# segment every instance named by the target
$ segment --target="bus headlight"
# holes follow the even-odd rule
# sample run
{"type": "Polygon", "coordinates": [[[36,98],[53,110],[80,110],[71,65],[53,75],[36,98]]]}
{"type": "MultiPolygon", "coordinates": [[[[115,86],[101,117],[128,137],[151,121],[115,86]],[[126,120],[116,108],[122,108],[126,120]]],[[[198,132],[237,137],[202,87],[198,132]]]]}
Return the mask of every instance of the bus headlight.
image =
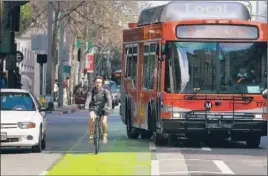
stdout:
{"type": "Polygon", "coordinates": [[[174,113],[173,114],[173,119],[182,119],[183,117],[182,113],[178,113],[176,112],[174,113]]]}
{"type": "Polygon", "coordinates": [[[254,117],[254,119],[258,120],[259,119],[263,119],[263,115],[261,114],[255,114],[254,117]]]}

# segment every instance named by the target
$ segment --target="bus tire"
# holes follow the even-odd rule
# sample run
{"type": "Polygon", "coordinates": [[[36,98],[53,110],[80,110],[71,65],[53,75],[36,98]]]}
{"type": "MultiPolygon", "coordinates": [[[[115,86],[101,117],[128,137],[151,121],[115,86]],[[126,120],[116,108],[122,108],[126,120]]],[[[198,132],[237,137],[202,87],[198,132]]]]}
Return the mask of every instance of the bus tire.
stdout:
{"type": "Polygon", "coordinates": [[[253,136],[249,138],[246,140],[247,147],[250,148],[258,148],[259,144],[260,146],[261,137],[259,136],[254,136],[253,138],[253,136]]]}
{"type": "Polygon", "coordinates": [[[145,130],[141,130],[140,133],[141,138],[144,139],[152,139],[150,138],[154,135],[153,134],[151,131],[145,130]]]}
{"type": "Polygon", "coordinates": [[[166,139],[164,135],[156,132],[155,134],[154,132],[154,138],[153,136],[154,142],[154,144],[157,146],[163,146],[168,144],[168,140],[167,137],[166,139]]]}
{"type": "Polygon", "coordinates": [[[131,117],[131,111],[126,111],[127,116],[126,117],[126,125],[127,135],[129,139],[137,139],[139,137],[139,133],[137,131],[133,126],[132,128],[131,117]]]}

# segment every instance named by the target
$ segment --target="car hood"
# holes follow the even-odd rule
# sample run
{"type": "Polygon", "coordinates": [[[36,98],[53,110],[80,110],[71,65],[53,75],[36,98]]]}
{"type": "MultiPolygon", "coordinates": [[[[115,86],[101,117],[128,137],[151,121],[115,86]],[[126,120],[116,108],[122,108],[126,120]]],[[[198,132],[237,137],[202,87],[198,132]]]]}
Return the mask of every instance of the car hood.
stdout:
{"type": "Polygon", "coordinates": [[[2,111],[0,112],[1,114],[1,123],[16,123],[21,122],[32,121],[34,120],[34,116],[38,113],[35,111],[2,111]]]}

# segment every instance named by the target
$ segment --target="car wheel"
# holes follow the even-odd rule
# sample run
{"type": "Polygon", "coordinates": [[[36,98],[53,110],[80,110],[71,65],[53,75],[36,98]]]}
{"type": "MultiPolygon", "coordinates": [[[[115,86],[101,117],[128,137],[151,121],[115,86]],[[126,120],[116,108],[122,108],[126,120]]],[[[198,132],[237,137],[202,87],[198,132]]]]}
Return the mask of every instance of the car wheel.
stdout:
{"type": "Polygon", "coordinates": [[[40,153],[42,150],[42,128],[40,128],[39,136],[38,143],[37,145],[33,146],[32,147],[32,152],[35,153],[40,153]]]}
{"type": "Polygon", "coordinates": [[[44,134],[44,137],[41,142],[41,147],[43,151],[46,147],[46,134],[44,134]]]}

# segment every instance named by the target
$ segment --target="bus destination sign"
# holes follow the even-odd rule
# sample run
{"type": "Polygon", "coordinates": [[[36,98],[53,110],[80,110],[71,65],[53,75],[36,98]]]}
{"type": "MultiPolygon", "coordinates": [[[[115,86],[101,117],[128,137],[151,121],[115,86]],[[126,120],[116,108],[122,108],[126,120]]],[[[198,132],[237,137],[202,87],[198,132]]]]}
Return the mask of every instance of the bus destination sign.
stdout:
{"type": "Polygon", "coordinates": [[[257,39],[259,35],[258,33],[258,29],[256,26],[236,25],[226,25],[222,24],[212,25],[194,24],[196,25],[185,25],[177,26],[176,32],[177,38],[182,39],[249,39],[253,40],[257,39]]]}

